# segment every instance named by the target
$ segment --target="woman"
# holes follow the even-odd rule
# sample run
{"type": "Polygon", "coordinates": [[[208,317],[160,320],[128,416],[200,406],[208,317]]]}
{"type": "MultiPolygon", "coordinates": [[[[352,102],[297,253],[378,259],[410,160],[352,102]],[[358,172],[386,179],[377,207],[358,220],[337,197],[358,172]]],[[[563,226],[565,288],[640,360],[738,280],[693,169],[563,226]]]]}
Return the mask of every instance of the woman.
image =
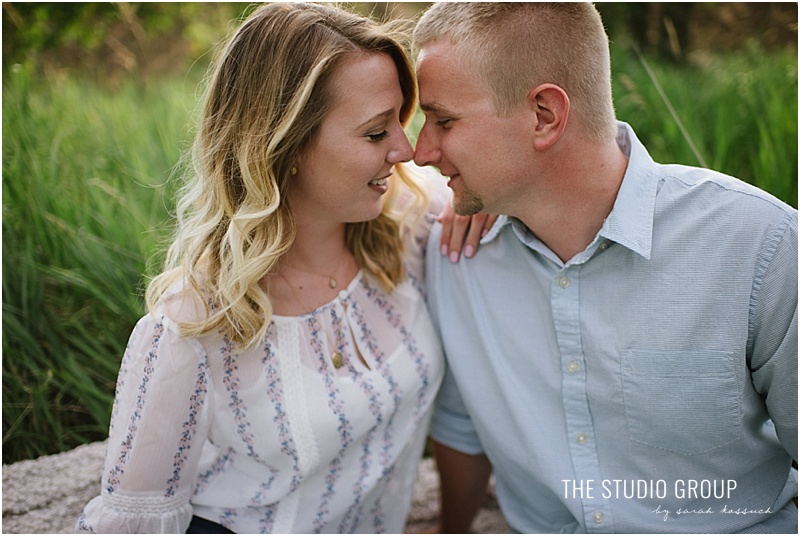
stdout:
{"type": "Polygon", "coordinates": [[[422,275],[423,244],[436,206],[428,206],[425,192],[400,165],[414,155],[402,128],[413,111],[416,81],[398,40],[369,21],[328,6],[272,3],[256,10],[237,30],[213,69],[194,147],[195,173],[179,201],[177,234],[168,254],[167,269],[148,286],[149,314],[138,322],[124,355],[118,380],[101,495],[86,505],[76,529],[86,532],[302,532],[402,532],[434,397],[441,380],[443,363],[440,346],[425,308],[422,275]]]}

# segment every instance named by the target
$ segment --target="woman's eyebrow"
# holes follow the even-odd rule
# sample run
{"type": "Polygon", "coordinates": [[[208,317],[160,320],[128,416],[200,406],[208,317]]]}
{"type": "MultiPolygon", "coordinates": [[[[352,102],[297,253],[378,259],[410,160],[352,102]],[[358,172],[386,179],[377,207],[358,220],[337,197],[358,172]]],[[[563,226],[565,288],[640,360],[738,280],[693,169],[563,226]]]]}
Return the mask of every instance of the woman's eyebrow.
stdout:
{"type": "Polygon", "coordinates": [[[384,111],[375,115],[364,122],[356,128],[363,128],[379,119],[386,119],[393,116],[395,112],[393,108],[388,110],[384,111]]]}

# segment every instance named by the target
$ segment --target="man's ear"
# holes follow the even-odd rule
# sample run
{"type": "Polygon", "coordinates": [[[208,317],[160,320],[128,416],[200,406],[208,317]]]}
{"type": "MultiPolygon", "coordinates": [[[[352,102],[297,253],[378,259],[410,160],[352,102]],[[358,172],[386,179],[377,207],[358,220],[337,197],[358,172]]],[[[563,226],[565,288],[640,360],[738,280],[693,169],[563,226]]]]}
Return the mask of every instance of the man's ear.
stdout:
{"type": "Polygon", "coordinates": [[[566,126],[570,105],[569,97],[562,88],[554,84],[547,83],[538,86],[531,91],[528,96],[528,101],[532,111],[535,115],[534,140],[534,145],[537,150],[545,150],[554,144],[562,135],[566,126]]]}

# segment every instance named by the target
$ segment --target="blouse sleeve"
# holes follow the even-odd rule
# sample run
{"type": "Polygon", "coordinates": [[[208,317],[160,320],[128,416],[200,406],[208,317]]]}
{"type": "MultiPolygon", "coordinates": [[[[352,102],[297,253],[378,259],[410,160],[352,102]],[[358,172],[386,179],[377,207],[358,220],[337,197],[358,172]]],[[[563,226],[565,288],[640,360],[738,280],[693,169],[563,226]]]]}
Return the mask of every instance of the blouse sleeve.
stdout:
{"type": "Polygon", "coordinates": [[[123,357],[117,383],[101,490],[101,494],[88,503],[77,522],[76,532],[113,533],[185,533],[192,516],[190,500],[193,491],[196,469],[208,428],[211,386],[205,352],[198,341],[180,336],[176,325],[165,316],[156,314],[143,317],[134,329],[123,357]]]}

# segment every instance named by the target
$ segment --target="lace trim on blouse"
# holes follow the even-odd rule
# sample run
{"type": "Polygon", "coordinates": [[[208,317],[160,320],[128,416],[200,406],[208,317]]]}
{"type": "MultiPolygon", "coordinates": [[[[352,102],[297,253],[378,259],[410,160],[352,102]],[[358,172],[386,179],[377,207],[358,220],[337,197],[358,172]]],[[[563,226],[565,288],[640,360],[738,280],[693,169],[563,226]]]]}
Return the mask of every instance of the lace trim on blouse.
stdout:
{"type": "MultiPolygon", "coordinates": [[[[290,388],[284,394],[294,434],[294,439],[299,455],[300,472],[304,474],[311,468],[316,467],[319,462],[319,454],[314,439],[313,430],[308,415],[305,393],[290,388]]],[[[279,323],[278,328],[280,365],[287,385],[302,385],[302,374],[301,363],[296,357],[300,352],[298,341],[301,335],[297,324],[279,323]]]]}
{"type": "Polygon", "coordinates": [[[119,513],[126,514],[149,515],[161,515],[173,513],[188,506],[191,495],[191,488],[178,493],[174,496],[170,497],[137,496],[123,495],[116,493],[112,494],[106,490],[102,490],[102,494],[104,506],[119,513]]]}

